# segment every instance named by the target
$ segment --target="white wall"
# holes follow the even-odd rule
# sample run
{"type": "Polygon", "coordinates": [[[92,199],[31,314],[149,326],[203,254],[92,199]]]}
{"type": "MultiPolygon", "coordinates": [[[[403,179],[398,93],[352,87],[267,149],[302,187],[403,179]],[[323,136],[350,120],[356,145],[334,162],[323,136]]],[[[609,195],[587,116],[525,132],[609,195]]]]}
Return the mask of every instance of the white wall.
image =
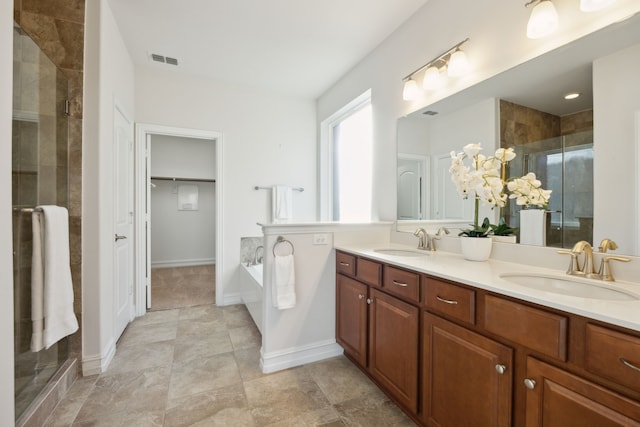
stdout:
{"type": "Polygon", "coordinates": [[[14,375],[13,344],[13,302],[12,219],[10,207],[12,202],[11,196],[12,188],[11,182],[12,158],[11,144],[12,138],[12,124],[13,60],[13,0],[0,0],[0,75],[6,76],[0,80],[0,142],[0,198],[0,264],[0,348],[0,378],[4,379],[0,388],[0,425],[13,425],[15,420],[14,397],[14,385],[12,379],[14,375]]]}
{"type": "Polygon", "coordinates": [[[598,220],[594,222],[594,242],[598,242],[605,237],[613,239],[618,245],[618,252],[626,254],[639,254],[638,229],[638,202],[640,187],[638,176],[631,172],[639,169],[637,148],[632,143],[640,136],[636,136],[640,123],[635,124],[635,115],[640,112],[640,86],[637,81],[640,74],[640,44],[595,61],[593,69],[594,97],[594,216],[598,220]],[[627,196],[621,198],[621,191],[627,196]]]}
{"type": "Polygon", "coordinates": [[[214,81],[204,78],[182,77],[155,66],[136,68],[136,122],[223,132],[224,176],[218,176],[217,185],[223,186],[222,214],[223,226],[223,249],[222,284],[225,303],[240,302],[239,290],[240,237],[261,235],[256,222],[270,222],[270,192],[253,190],[255,185],[266,186],[281,184],[304,187],[304,193],[294,192],[294,220],[299,221],[316,220],[316,169],[315,110],[313,101],[286,97],[214,81]]]}
{"type": "Polygon", "coordinates": [[[208,179],[216,179],[215,143],[209,140],[181,137],[169,135],[152,135],[150,147],[151,161],[151,176],[208,179]]]}
{"type": "Polygon", "coordinates": [[[178,181],[178,182],[154,180],[156,187],[151,189],[151,261],[152,267],[166,267],[211,264],[215,262],[215,184],[208,182],[178,181]],[[179,210],[177,189],[178,185],[194,185],[198,187],[198,210],[192,211],[179,210]]]}
{"type": "Polygon", "coordinates": [[[640,10],[640,3],[636,0],[619,0],[604,11],[589,14],[580,12],[577,1],[555,2],[560,18],[560,30],[551,37],[537,40],[527,40],[525,33],[530,10],[520,2],[509,0],[466,1],[462,4],[447,0],[430,0],[398,30],[319,98],[317,104],[317,122],[319,123],[359,94],[371,87],[374,122],[374,196],[372,218],[394,219],[396,215],[396,192],[395,131],[396,119],[400,117],[534,57],[567,43],[640,10]],[[402,101],[402,78],[441,53],[467,37],[471,40],[464,46],[473,70],[469,76],[452,82],[443,90],[413,102],[402,101]]]}
{"type": "Polygon", "coordinates": [[[107,0],[86,3],[85,32],[85,66],[83,126],[82,226],[83,340],[83,371],[85,375],[98,373],[105,370],[115,350],[113,307],[113,208],[114,204],[113,131],[114,102],[118,102],[132,121],[134,110],[134,72],[132,63],[108,4],[107,0]]]}

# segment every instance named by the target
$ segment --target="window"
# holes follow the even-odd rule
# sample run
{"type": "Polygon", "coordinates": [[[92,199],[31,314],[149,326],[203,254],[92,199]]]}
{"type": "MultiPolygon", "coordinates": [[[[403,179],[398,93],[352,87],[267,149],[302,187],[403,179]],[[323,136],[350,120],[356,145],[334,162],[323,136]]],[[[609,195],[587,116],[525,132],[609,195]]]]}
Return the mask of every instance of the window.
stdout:
{"type": "Polygon", "coordinates": [[[370,221],[371,217],[373,146],[372,141],[372,120],[370,96],[369,90],[344,107],[322,123],[321,130],[322,151],[321,156],[321,219],[345,222],[361,222],[370,221]]]}

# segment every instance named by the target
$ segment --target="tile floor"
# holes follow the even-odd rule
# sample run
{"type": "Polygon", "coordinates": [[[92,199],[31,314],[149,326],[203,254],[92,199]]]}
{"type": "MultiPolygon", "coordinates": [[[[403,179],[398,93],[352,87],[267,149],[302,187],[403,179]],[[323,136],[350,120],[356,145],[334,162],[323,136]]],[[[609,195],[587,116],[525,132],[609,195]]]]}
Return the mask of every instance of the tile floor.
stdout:
{"type": "Polygon", "coordinates": [[[215,265],[204,265],[200,266],[177,267],[161,268],[153,268],[151,271],[151,311],[163,310],[201,305],[215,302],[215,265]]]}
{"type": "Polygon", "coordinates": [[[171,310],[151,312],[130,324],[118,344],[117,353],[107,372],[98,376],[79,378],[47,422],[46,427],[71,426],[281,426],[411,426],[415,425],[381,391],[346,358],[339,357],[267,375],[261,373],[259,366],[260,335],[243,305],[221,307],[205,305],[171,310]]]}

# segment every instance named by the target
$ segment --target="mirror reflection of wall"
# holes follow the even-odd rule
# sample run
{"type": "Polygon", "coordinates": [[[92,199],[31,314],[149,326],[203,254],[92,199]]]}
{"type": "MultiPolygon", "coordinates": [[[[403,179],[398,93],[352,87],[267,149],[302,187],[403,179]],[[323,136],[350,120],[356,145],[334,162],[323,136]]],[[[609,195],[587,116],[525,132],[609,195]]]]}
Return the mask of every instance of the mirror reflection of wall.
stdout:
{"type": "MultiPolygon", "coordinates": [[[[546,216],[546,245],[556,247],[570,247],[576,242],[582,240],[593,241],[593,111],[589,110],[561,116],[543,112],[532,108],[501,100],[500,105],[500,123],[501,147],[514,147],[518,156],[509,164],[508,176],[521,176],[532,171],[542,183],[543,188],[553,190],[546,216]]],[[[508,224],[515,228],[520,228],[519,211],[523,208],[511,202],[505,210],[505,218],[508,224]]]]}

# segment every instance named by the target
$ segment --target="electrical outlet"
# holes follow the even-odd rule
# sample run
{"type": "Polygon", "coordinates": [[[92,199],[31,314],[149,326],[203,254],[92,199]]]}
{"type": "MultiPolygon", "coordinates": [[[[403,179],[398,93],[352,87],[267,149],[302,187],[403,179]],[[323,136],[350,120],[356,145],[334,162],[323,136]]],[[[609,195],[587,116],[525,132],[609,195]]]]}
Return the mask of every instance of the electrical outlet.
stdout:
{"type": "Polygon", "coordinates": [[[316,245],[325,245],[329,244],[329,235],[327,234],[314,234],[313,237],[313,244],[316,245]]]}

